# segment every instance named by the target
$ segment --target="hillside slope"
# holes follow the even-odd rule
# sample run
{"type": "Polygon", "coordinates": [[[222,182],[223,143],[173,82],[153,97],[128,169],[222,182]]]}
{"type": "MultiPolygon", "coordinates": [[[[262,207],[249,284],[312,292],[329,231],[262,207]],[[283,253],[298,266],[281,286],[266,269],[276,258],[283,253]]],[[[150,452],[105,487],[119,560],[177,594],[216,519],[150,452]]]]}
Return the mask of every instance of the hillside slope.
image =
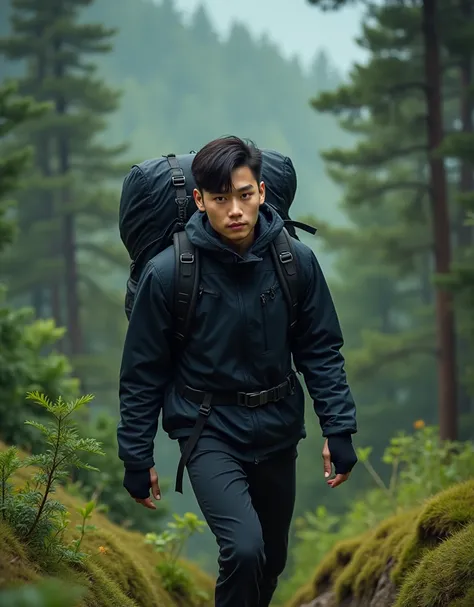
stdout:
{"type": "MultiPolygon", "coordinates": [[[[97,530],[86,533],[80,549],[91,556],[81,565],[63,565],[54,571],[46,571],[42,566],[41,559],[31,555],[15,537],[8,525],[0,520],[0,590],[40,581],[51,575],[72,585],[78,584],[87,588],[86,596],[76,604],[68,603],[67,607],[209,607],[213,604],[213,580],[189,563],[183,562],[182,566],[189,570],[197,588],[208,595],[209,599],[174,597],[164,589],[156,566],[163,558],[151,546],[144,543],[144,536],[115,525],[99,512],[94,512],[88,523],[96,526],[97,530]]],[[[65,536],[67,541],[78,538],[78,532],[74,526],[80,522],[80,516],[75,509],[85,506],[79,499],[59,487],[54,497],[67,507],[71,521],[65,536]]],[[[23,485],[31,476],[31,469],[22,468],[15,475],[14,484],[23,485]]],[[[0,451],[6,447],[0,443],[0,451]]]]}
{"type": "Polygon", "coordinates": [[[472,607],[474,603],[474,481],[469,481],[453,487],[428,500],[424,506],[414,511],[402,513],[385,521],[376,528],[357,538],[339,543],[318,566],[311,581],[286,607],[472,607]]]}

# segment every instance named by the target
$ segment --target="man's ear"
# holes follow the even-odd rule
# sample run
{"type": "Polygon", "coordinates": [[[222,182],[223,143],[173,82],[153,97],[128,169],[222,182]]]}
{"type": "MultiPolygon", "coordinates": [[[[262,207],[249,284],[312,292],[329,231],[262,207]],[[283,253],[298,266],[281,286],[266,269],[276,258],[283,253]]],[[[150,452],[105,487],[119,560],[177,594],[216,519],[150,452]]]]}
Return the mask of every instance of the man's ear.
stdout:
{"type": "Polygon", "coordinates": [[[200,191],[197,189],[193,189],[193,194],[194,200],[199,211],[204,212],[205,210],[204,201],[203,203],[203,198],[200,191]]]}
{"type": "Polygon", "coordinates": [[[262,181],[259,186],[260,201],[260,205],[261,205],[265,202],[266,192],[266,187],[264,182],[262,181]]]}

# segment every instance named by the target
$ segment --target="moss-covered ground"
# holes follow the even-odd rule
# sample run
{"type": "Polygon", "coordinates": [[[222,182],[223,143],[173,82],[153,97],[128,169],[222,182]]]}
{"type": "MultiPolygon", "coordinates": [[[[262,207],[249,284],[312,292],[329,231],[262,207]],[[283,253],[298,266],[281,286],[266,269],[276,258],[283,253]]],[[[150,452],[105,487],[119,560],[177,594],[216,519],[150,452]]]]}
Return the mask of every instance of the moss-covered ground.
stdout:
{"type": "MultiPolygon", "coordinates": [[[[51,575],[64,581],[85,586],[87,590],[85,597],[78,603],[67,607],[187,607],[201,606],[206,607],[213,605],[213,580],[190,563],[186,562],[181,563],[191,574],[197,588],[209,594],[209,600],[173,596],[164,590],[156,566],[163,558],[151,546],[144,543],[144,536],[113,524],[101,512],[94,512],[89,522],[98,529],[85,534],[80,550],[91,555],[80,566],[64,565],[54,572],[45,570],[40,557],[28,553],[26,549],[15,537],[9,526],[0,520],[0,589],[38,581],[51,575]]],[[[53,496],[67,507],[71,521],[65,537],[66,541],[77,538],[76,524],[80,523],[80,517],[75,508],[85,505],[60,487],[53,496]]],[[[15,484],[21,485],[31,476],[31,470],[21,467],[14,479],[15,484]]]]}
{"type": "Polygon", "coordinates": [[[332,588],[338,604],[347,604],[351,597],[359,599],[372,596],[379,579],[384,572],[389,570],[391,579],[398,591],[397,607],[474,607],[474,481],[469,481],[452,487],[427,501],[422,507],[389,518],[376,528],[357,538],[339,543],[318,566],[310,583],[289,603],[287,607],[298,607],[332,588]]]}

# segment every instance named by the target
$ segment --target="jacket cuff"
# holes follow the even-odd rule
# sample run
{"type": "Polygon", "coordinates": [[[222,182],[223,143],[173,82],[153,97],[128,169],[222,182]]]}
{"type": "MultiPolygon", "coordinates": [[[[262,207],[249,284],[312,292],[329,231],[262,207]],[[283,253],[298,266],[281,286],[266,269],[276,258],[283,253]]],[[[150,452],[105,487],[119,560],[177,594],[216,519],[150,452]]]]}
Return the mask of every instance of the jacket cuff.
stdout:
{"type": "Polygon", "coordinates": [[[324,438],[330,439],[331,438],[337,438],[341,440],[345,441],[349,443],[352,443],[352,432],[342,432],[338,431],[340,432],[333,432],[325,433],[323,434],[324,438]]]}
{"type": "Polygon", "coordinates": [[[139,471],[147,469],[148,470],[155,466],[154,459],[150,459],[139,462],[133,461],[124,461],[124,468],[129,471],[139,471]]]}

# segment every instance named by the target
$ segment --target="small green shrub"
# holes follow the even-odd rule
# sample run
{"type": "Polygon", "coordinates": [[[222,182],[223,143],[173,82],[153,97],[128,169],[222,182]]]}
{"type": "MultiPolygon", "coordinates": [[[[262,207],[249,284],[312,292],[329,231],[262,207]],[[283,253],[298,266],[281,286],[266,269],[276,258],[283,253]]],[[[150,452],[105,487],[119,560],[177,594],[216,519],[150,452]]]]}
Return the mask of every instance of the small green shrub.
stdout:
{"type": "Polygon", "coordinates": [[[179,559],[190,537],[198,532],[202,532],[206,523],[200,520],[196,514],[192,513],[186,513],[183,517],[173,513],[174,522],[168,522],[167,527],[161,534],[149,533],[145,535],[145,542],[154,546],[157,552],[162,553],[164,558],[157,566],[158,571],[162,579],[164,588],[171,593],[181,596],[189,596],[193,594],[193,584],[188,572],[179,563],[179,559]]]}
{"type": "MultiPolygon", "coordinates": [[[[144,533],[155,531],[161,531],[164,527],[164,519],[169,516],[169,508],[166,504],[166,498],[160,502],[160,508],[153,511],[136,506],[123,486],[124,469],[123,464],[117,456],[118,451],[116,426],[117,422],[115,418],[108,414],[102,412],[85,424],[81,424],[82,433],[97,440],[101,445],[105,455],[92,455],[88,461],[93,466],[100,466],[99,472],[82,469],[76,469],[72,471],[72,482],[66,485],[67,491],[87,500],[93,500],[100,503],[102,509],[110,520],[124,527],[144,533]]],[[[166,479],[160,478],[160,487],[164,493],[169,483],[166,479]]]]}
{"type": "Polygon", "coordinates": [[[72,376],[71,364],[65,356],[57,352],[55,348],[64,335],[64,328],[57,327],[53,320],[34,319],[34,309],[26,308],[14,309],[6,304],[6,288],[0,283],[0,439],[8,444],[17,446],[29,452],[38,453],[44,449],[43,436],[31,426],[23,424],[25,419],[32,419],[41,423],[49,416],[46,411],[29,402],[24,396],[29,392],[41,392],[54,400],[61,394],[65,400],[72,400],[79,395],[78,380],[72,376]]]}
{"type": "Polygon", "coordinates": [[[394,512],[417,505],[427,498],[457,483],[474,477],[474,444],[469,441],[464,442],[454,441],[440,441],[438,427],[425,427],[423,420],[419,420],[414,424],[417,431],[411,435],[401,433],[392,439],[382,458],[383,462],[391,467],[391,478],[388,484],[384,483],[371,464],[369,458],[372,449],[368,448],[358,450],[359,461],[365,466],[378,486],[391,504],[394,512]]]}
{"type": "Polygon", "coordinates": [[[16,447],[11,447],[0,455],[0,512],[2,517],[13,529],[15,533],[32,551],[41,553],[44,560],[51,564],[66,560],[72,562],[81,561],[85,556],[79,549],[85,532],[88,530],[85,522],[90,516],[94,507],[92,502],[87,505],[82,513],[83,522],[79,539],[68,545],[64,543],[64,533],[69,523],[67,508],[52,496],[58,483],[67,476],[71,468],[95,469],[81,459],[81,453],[96,454],[102,453],[100,444],[92,438],[80,438],[71,416],[92,400],[92,396],[88,395],[66,403],[60,396],[54,402],[38,392],[28,393],[27,398],[43,408],[54,420],[47,425],[34,421],[25,422],[40,431],[48,448],[44,453],[32,455],[22,462],[18,459],[16,447]],[[16,469],[33,465],[37,469],[22,488],[15,492],[10,480],[16,469]]]}

